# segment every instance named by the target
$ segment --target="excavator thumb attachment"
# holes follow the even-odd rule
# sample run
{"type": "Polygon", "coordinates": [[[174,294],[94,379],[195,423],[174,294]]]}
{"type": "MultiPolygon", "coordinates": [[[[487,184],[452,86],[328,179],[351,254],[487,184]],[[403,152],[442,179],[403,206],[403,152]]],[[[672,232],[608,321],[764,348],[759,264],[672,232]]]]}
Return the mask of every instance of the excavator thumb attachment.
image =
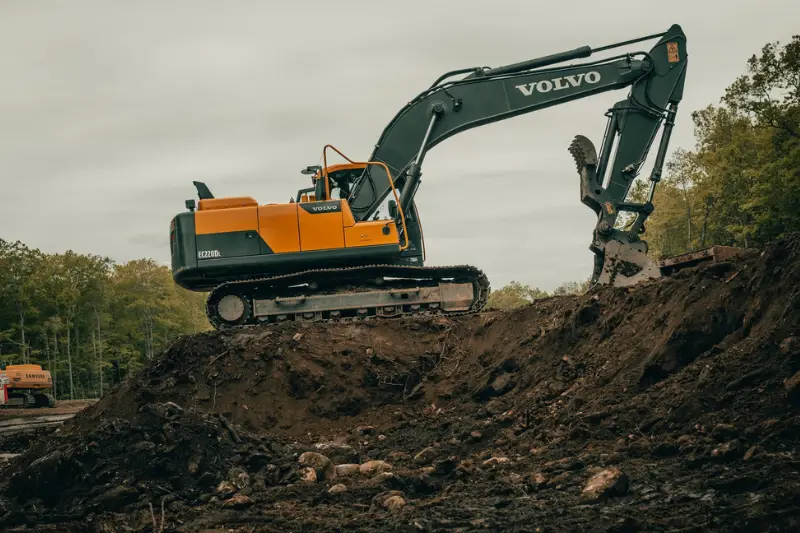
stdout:
{"type": "Polygon", "coordinates": [[[647,280],[661,277],[661,271],[654,261],[647,255],[647,243],[643,241],[634,233],[613,228],[613,226],[621,207],[634,207],[636,211],[648,213],[649,209],[638,209],[643,206],[626,206],[615,200],[603,186],[598,175],[598,157],[593,143],[585,136],[577,135],[568,149],[575,161],[580,178],[581,202],[593,209],[598,214],[598,221],[590,248],[595,254],[594,270],[590,282],[591,287],[597,284],[624,287],[634,285],[647,280]]]}

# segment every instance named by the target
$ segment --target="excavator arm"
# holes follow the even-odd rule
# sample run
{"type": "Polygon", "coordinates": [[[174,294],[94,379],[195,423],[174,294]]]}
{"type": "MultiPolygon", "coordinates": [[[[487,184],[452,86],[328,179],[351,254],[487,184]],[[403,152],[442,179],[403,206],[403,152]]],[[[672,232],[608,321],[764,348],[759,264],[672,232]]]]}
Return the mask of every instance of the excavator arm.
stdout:
{"type": "MultiPolygon", "coordinates": [[[[653,194],[660,177],[678,104],[682,97],[687,64],[686,38],[680,26],[674,25],[666,32],[593,49],[585,46],[569,51],[498,68],[464,69],[447,73],[405,106],[385,128],[369,160],[384,163],[392,175],[395,185],[400,191],[400,212],[411,213],[409,233],[420,233],[413,200],[421,180],[421,167],[426,153],[440,142],[462,131],[605,92],[630,87],[628,97],[616,103],[608,113],[608,123],[599,155],[587,137],[577,135],[569,148],[579,170],[581,202],[593,209],[598,217],[590,249],[596,254],[592,283],[626,285],[657,276],[656,267],[646,256],[647,244],[638,237],[644,230],[644,221],[653,209],[653,194]],[[638,175],[659,130],[664,127],[651,175],[648,198],[641,204],[625,202],[633,181],[638,175]],[[555,65],[602,51],[654,38],[660,38],[649,52],[634,52],[576,65],[555,65]],[[635,216],[626,229],[616,228],[622,211],[635,216]],[[462,80],[446,81],[454,76],[468,73],[462,80]]],[[[376,213],[391,190],[391,181],[381,165],[369,165],[357,181],[348,199],[355,219],[364,220],[376,213]]]]}

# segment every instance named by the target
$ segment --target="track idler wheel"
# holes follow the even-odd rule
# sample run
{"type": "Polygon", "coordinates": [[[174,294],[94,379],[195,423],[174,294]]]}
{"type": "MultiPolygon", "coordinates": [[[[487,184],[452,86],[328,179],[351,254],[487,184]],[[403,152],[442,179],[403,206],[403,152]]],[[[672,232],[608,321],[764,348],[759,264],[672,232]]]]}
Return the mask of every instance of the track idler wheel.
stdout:
{"type": "Polygon", "coordinates": [[[251,303],[245,296],[229,293],[210,298],[207,307],[207,311],[211,319],[223,325],[234,326],[245,324],[249,319],[251,315],[251,303]]]}

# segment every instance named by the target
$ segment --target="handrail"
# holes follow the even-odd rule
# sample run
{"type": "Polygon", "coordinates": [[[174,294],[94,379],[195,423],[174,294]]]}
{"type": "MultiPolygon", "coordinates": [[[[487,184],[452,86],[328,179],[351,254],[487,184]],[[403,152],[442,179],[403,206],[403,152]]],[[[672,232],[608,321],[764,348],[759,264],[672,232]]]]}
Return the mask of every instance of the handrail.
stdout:
{"type": "Polygon", "coordinates": [[[322,171],[326,186],[326,197],[330,197],[329,180],[327,170],[327,149],[331,148],[350,163],[360,165],[377,165],[382,167],[385,171],[400,214],[401,222],[403,229],[403,233],[405,240],[405,245],[401,245],[400,250],[403,251],[409,248],[409,240],[407,227],[403,210],[400,203],[390,170],[385,163],[376,161],[362,162],[353,161],[332,145],[328,144],[323,147],[323,166],[322,171]]]}

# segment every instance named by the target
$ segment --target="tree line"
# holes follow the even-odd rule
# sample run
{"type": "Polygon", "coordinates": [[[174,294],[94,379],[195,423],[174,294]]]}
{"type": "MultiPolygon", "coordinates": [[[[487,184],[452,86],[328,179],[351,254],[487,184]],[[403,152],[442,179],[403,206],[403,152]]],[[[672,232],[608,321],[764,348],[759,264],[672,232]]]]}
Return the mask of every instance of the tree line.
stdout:
{"type": "Polygon", "coordinates": [[[79,254],[72,251],[50,254],[33,249],[18,241],[11,242],[0,239],[0,361],[4,364],[35,363],[51,371],[54,381],[53,393],[60,399],[97,397],[141,367],[169,342],[182,334],[200,331],[209,327],[203,308],[205,296],[179,288],[172,279],[170,269],[149,259],[141,259],[119,264],[106,257],[79,254]]]}
{"type": "MultiPolygon", "coordinates": [[[[665,178],[658,184],[654,199],[655,211],[647,220],[645,235],[655,259],[716,245],[756,248],[800,229],[800,71],[800,35],[796,35],[783,47],[779,41],[769,43],[746,61],[746,71],[727,87],[718,105],[710,105],[691,114],[696,142],[694,149],[677,149],[666,166],[665,178]]],[[[630,195],[634,200],[643,201],[650,183],[642,179],[636,181],[630,195]]]]}
{"type": "MultiPolygon", "coordinates": [[[[718,105],[710,105],[691,113],[696,143],[694,149],[676,149],[666,164],[664,177],[658,185],[654,198],[655,211],[647,220],[643,237],[650,246],[649,253],[655,260],[716,245],[755,248],[800,230],[800,35],[796,35],[782,47],[779,41],[769,43],[746,61],[745,73],[735,79],[725,90],[718,105]]],[[[536,288],[514,281],[490,295],[488,307],[517,307],[551,295],[536,288]]],[[[648,176],[641,176],[633,183],[628,201],[642,202],[646,199],[649,186],[648,176]]],[[[583,292],[589,283],[571,282],[557,289],[552,295],[583,292]]],[[[620,217],[620,227],[628,221],[620,217]]]]}

